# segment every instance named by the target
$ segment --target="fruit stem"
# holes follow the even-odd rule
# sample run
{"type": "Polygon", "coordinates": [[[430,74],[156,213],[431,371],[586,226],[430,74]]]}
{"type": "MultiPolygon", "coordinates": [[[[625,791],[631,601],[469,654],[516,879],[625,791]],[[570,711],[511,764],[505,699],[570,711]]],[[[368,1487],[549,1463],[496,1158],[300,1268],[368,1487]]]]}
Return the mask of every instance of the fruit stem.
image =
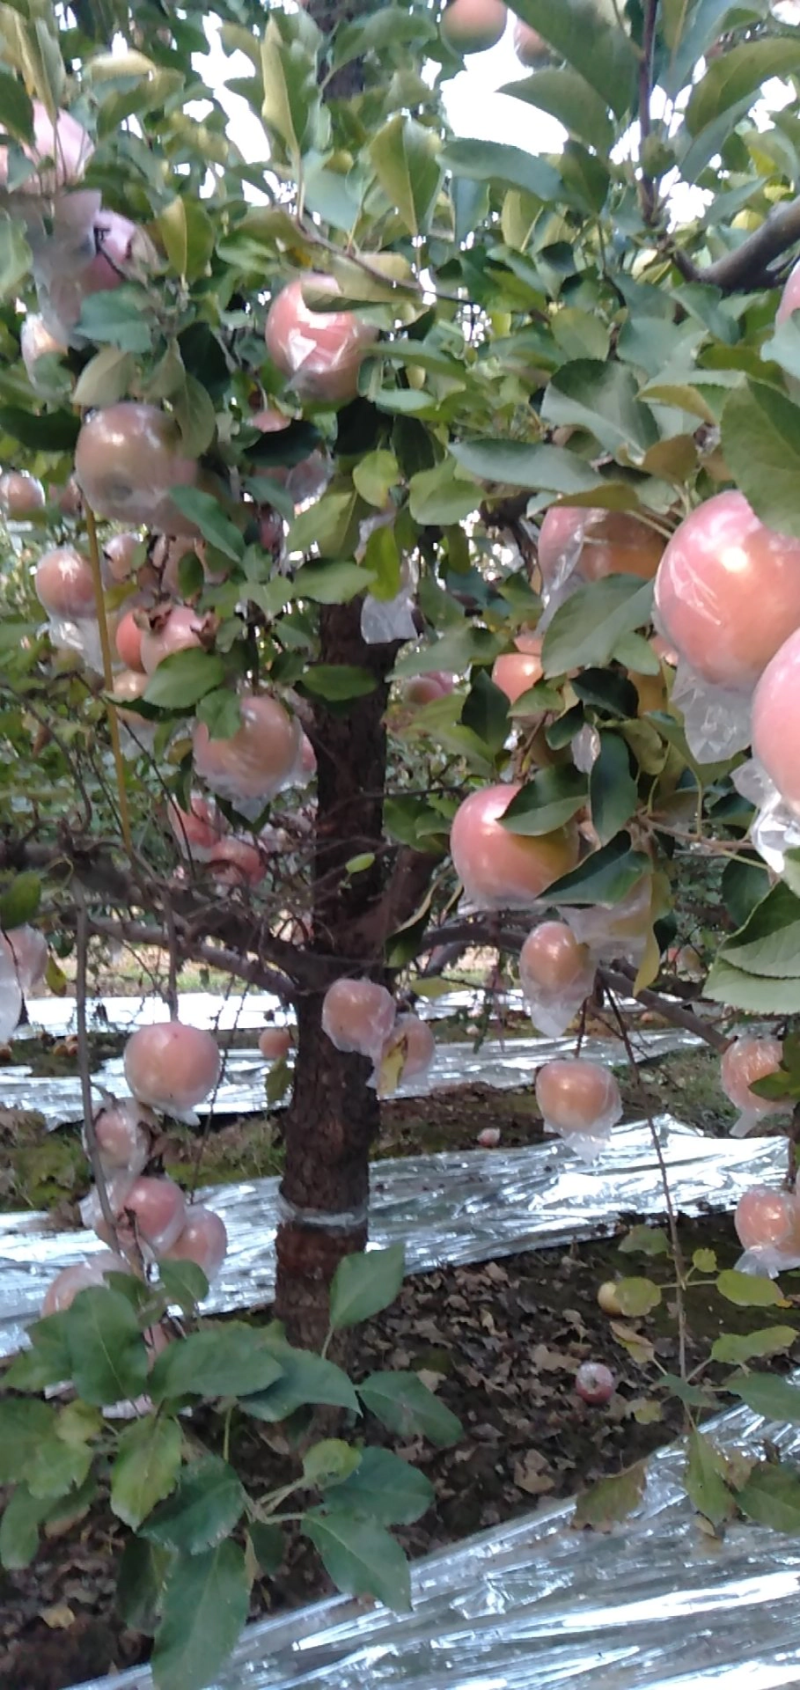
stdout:
{"type": "MultiPolygon", "coordinates": [[[[104,601],[99,548],[95,516],[92,508],[85,503],[85,512],[90,565],[92,574],[103,664],[103,676],[106,693],[111,695],[113,687],[113,675],[111,645],[104,601]]],[[[120,823],[123,842],[129,858],[133,859],[133,844],[118,721],[113,705],[107,702],[107,714],[115,769],[120,812],[120,823]]]]}

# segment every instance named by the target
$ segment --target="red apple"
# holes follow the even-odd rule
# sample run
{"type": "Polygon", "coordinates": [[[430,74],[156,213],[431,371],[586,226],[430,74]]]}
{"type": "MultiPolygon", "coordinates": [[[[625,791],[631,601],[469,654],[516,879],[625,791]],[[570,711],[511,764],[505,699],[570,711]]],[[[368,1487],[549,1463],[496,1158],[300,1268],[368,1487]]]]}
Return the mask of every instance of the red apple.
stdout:
{"type": "Polygon", "coordinates": [[[146,735],[152,725],[136,712],[124,709],[124,704],[141,698],[148,684],[148,678],[144,673],[125,669],[121,671],[114,677],[113,692],[117,717],[132,728],[134,732],[146,735]]]}
{"type": "Polygon", "coordinates": [[[179,651],[202,646],[201,636],[206,626],[206,620],[187,605],[174,605],[165,612],[157,611],[143,630],[141,640],[141,666],[149,676],[165,658],[179,651]]]}
{"type": "MultiPolygon", "coordinates": [[[[170,1178],[141,1175],[132,1183],[122,1202],[115,1205],[118,1238],[129,1247],[140,1241],[146,1245],[158,1256],[171,1247],[178,1239],[186,1223],[186,1205],[184,1195],[179,1186],[170,1178]]],[[[110,1231],[102,1217],[94,1229],[105,1242],[111,1242],[110,1231]]]]}
{"type": "Polygon", "coordinates": [[[151,1140],[147,1127],[155,1134],[157,1123],[151,1112],[134,1101],[116,1103],[111,1107],[105,1108],[95,1117],[94,1130],[99,1154],[104,1169],[114,1172],[122,1171],[137,1175],[141,1173],[149,1158],[151,1140]]]}
{"type": "Polygon", "coordinates": [[[655,576],[664,548],[664,540],[654,530],[631,514],[594,507],[552,506],[546,513],[541,526],[538,545],[538,561],[544,584],[552,587],[574,571],[585,582],[595,581],[612,574],[629,574],[648,580],[655,576]]]}
{"type": "Polygon", "coordinates": [[[219,1215],[200,1204],[187,1206],[185,1224],[175,1243],[163,1251],[163,1256],[168,1260],[187,1260],[195,1262],[201,1269],[210,1283],[217,1277],[226,1256],[228,1243],[227,1229],[219,1215]]]}
{"type": "Polygon", "coordinates": [[[266,325],[267,349],[276,367],[301,397],[322,403],[340,404],[356,397],[360,364],[365,351],[377,338],[377,328],[361,321],[352,311],[318,312],[305,304],[304,289],[338,295],[341,289],[331,276],[316,273],[306,275],[288,283],[271,303],[266,325]]]}
{"type": "MultiPolygon", "coordinates": [[[[23,151],[38,167],[49,161],[51,166],[29,176],[21,186],[23,192],[27,194],[40,192],[49,196],[57,189],[79,181],[94,150],[86,130],[70,113],[62,110],[57,113],[55,122],[41,101],[35,100],[33,104],[34,141],[23,145],[23,151]]],[[[8,177],[8,150],[3,146],[0,150],[0,184],[6,184],[8,177]]]]}
{"type": "Polygon", "coordinates": [[[229,829],[228,823],[213,803],[199,795],[191,794],[189,812],[184,811],[172,799],[168,807],[168,818],[174,835],[183,855],[202,861],[207,860],[217,848],[229,829]]]}
{"type": "Polygon", "coordinates": [[[196,528],[171,499],[172,488],[198,486],[202,479],[199,462],[182,454],[179,430],[174,419],[155,406],[125,400],[94,413],[81,427],[75,450],[75,473],[85,499],[96,513],[108,519],[141,524],[168,534],[195,534],[196,528]]]}
{"type": "Polygon", "coordinates": [[[267,867],[265,857],[256,845],[246,840],[232,836],[220,840],[214,847],[209,856],[209,868],[216,882],[220,885],[254,887],[264,880],[267,867]]]}
{"type": "Polygon", "coordinates": [[[40,314],[27,313],[20,331],[20,347],[24,365],[33,391],[39,396],[45,398],[58,398],[61,391],[61,384],[48,379],[45,369],[36,370],[39,360],[48,355],[61,357],[67,354],[68,349],[64,342],[51,332],[40,314]]]}
{"type": "Polygon", "coordinates": [[[578,833],[573,823],[545,835],[527,837],[511,833],[501,825],[501,818],[521,787],[516,784],[501,784],[473,792],[460,806],[451,826],[451,852],[455,869],[470,902],[483,908],[524,908],[537,900],[554,881],[576,866],[578,859],[578,833]]]}
{"type": "Polygon", "coordinates": [[[144,673],[142,658],[142,631],[133,611],[127,611],[121,618],[114,632],[114,642],[118,658],[128,669],[144,673]]]}
{"type": "Polygon", "coordinates": [[[586,1362],[578,1368],[575,1378],[575,1391],[587,1403],[594,1406],[607,1403],[611,1398],[615,1389],[615,1378],[610,1369],[602,1363],[586,1362]]]}
{"type": "Polygon", "coordinates": [[[105,542],[102,559],[104,574],[110,583],[122,584],[128,581],[132,572],[136,556],[142,545],[141,537],[134,532],[116,534],[105,542]]]}
{"type": "Polygon", "coordinates": [[[536,69],[549,62],[552,57],[551,51],[546,41],[535,29],[518,18],[515,23],[514,32],[514,49],[521,64],[527,68],[536,69]]]}
{"type": "Polygon", "coordinates": [[[767,1247],[787,1256],[800,1255],[800,1207],[795,1193],[756,1186],[745,1192],[738,1202],[734,1218],[736,1231],[743,1248],[747,1250],[767,1247]]]}
{"type": "Polygon", "coordinates": [[[44,489],[40,482],[26,472],[8,471],[0,476],[0,514],[12,521],[22,521],[34,511],[42,508],[46,502],[44,489]]]}
{"type": "Polygon", "coordinates": [[[404,699],[406,704],[422,706],[436,701],[454,691],[452,678],[443,672],[431,672],[411,679],[405,684],[403,691],[404,699]]]}
{"type": "Polygon", "coordinates": [[[72,547],[66,546],[43,553],[36,570],[34,585],[38,599],[49,615],[60,620],[79,620],[93,617],[97,613],[93,577],[90,562],[72,547]]]}
{"type": "Polygon", "coordinates": [[[720,1078],[723,1091],[734,1105],[742,1111],[757,1116],[764,1116],[787,1108],[786,1101],[770,1100],[759,1096],[750,1089],[754,1082],[777,1072],[781,1064],[783,1051],[782,1041],[776,1038],[741,1037],[733,1041],[721,1056],[720,1078]]]}
{"type": "Polygon", "coordinates": [[[789,634],[800,627],[800,541],[765,527],[738,490],[719,493],[694,510],[675,532],[666,549],[657,575],[655,601],[663,632],[685,660],[709,684],[746,691],[752,687],[789,634]]]}
{"type": "Polygon", "coordinates": [[[258,1045],[261,1055],[269,1062],[285,1060],[290,1053],[292,1041],[289,1029],[280,1027],[268,1027],[259,1036],[258,1045]]]}
{"type": "Polygon", "coordinates": [[[497,687],[505,693],[512,705],[542,678],[543,670],[541,659],[541,639],[538,640],[538,650],[533,648],[536,637],[527,636],[527,650],[516,640],[517,650],[513,653],[502,654],[495,661],[492,672],[492,679],[497,687]]]}
{"type": "Polygon", "coordinates": [[[13,958],[15,970],[20,987],[25,997],[31,994],[44,982],[49,955],[47,942],[43,934],[30,925],[24,925],[7,931],[4,936],[13,958]]]}
{"type": "Polygon", "coordinates": [[[612,1073],[602,1065],[584,1058],[555,1059],[538,1069],[535,1085],[536,1097],[546,1125],[563,1134],[593,1137],[603,1134],[621,1117],[622,1106],[618,1085],[612,1073]]]}
{"type": "Polygon", "coordinates": [[[538,990],[557,995],[568,992],[578,982],[583,982],[591,968],[590,953],[587,946],[579,944],[568,924],[558,921],[547,921],[538,925],[524,942],[520,955],[520,974],[524,990],[526,983],[538,990]]]}
{"type": "Polygon", "coordinates": [[[786,805],[795,813],[800,813],[800,757],[794,725],[797,719],[797,702],[800,697],[800,628],[781,645],[757,683],[753,704],[752,725],[752,749],[786,805]]]}
{"type": "Polygon", "coordinates": [[[125,1076],[133,1096],[138,1100],[166,1113],[187,1113],[213,1091],[220,1073],[220,1056],[216,1042],[211,1033],[185,1025],[176,1021],[139,1028],[127,1041],[124,1058],[125,1076]]]}
{"type": "Polygon", "coordinates": [[[111,1273],[128,1274],[132,1271],[123,1258],[109,1251],[104,1251],[93,1255],[83,1262],[75,1264],[61,1270],[49,1286],[44,1299],[41,1313],[44,1318],[67,1310],[81,1290],[104,1286],[106,1275],[111,1273]]]}
{"type": "Polygon", "coordinates": [[[795,264],[784,286],[776,314],[776,324],[780,324],[789,319],[794,311],[800,309],[800,264],[795,264]]]}
{"type": "Polygon", "coordinates": [[[322,1029],[339,1051],[358,1053],[376,1059],[394,1026],[396,1010],[394,1000],[385,988],[367,979],[340,978],[331,985],[324,998],[322,1012],[322,1029]]]}
{"type": "Polygon", "coordinates": [[[402,1081],[407,1082],[422,1078],[427,1074],[435,1058],[436,1048],[434,1036],[429,1026],[416,1014],[409,1012],[398,1015],[392,1032],[386,1042],[384,1055],[402,1041],[406,1049],[401,1074],[402,1081]]]}
{"type": "Polygon", "coordinates": [[[507,19],[507,6],[500,0],[449,0],[440,22],[441,35],[449,46],[462,53],[478,53],[494,47],[502,38],[505,31],[507,19]]]}
{"type": "Polygon", "coordinates": [[[217,795],[231,801],[256,799],[266,801],[274,796],[287,784],[296,765],[300,743],[300,725],[273,696],[244,694],[240,698],[242,723],[230,739],[211,739],[206,724],[198,723],[194,731],[193,754],[195,771],[217,795]]]}

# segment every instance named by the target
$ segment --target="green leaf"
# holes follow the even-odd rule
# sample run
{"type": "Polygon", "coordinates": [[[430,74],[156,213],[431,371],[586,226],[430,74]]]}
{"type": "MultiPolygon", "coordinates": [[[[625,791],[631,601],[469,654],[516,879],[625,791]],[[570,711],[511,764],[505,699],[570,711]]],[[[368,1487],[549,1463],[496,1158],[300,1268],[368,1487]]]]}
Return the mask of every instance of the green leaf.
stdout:
{"type": "Polygon", "coordinates": [[[86,408],[110,405],[126,397],[136,366],[132,354],[115,346],[104,346],[83,369],[73,390],[72,397],[74,405],[86,408]]]}
{"type": "Polygon", "coordinates": [[[435,1500],[434,1487],[426,1476],[408,1462],[388,1450],[367,1447],[363,1452],[358,1469],[336,1488],[335,1501],[337,1510],[371,1518],[384,1525],[410,1524],[420,1518],[435,1500]]]}
{"type": "Polygon", "coordinates": [[[615,1290],[622,1313],[628,1317],[641,1317],[660,1305],[662,1298],[661,1290],[654,1282],[646,1278],[634,1276],[615,1281],[615,1290]]]}
{"type": "MultiPolygon", "coordinates": [[[[772,1280],[764,1276],[749,1274],[733,1269],[721,1271],[716,1282],[716,1286],[721,1295],[731,1302],[742,1307],[765,1307],[780,1304],[784,1302],[780,1289],[772,1280]]],[[[800,1391],[797,1399],[800,1403],[800,1391]]]]}
{"type": "Polygon", "coordinates": [[[209,1282],[204,1272],[195,1262],[187,1260],[158,1260],[159,1279],[165,1290],[170,1304],[180,1307],[183,1313],[189,1317],[209,1294],[209,1282]]]}
{"type": "Polygon", "coordinates": [[[377,133],[369,145],[368,152],[381,187],[412,236],[424,233],[439,190],[441,170],[437,155],[437,141],[433,132],[410,117],[397,113],[377,133]]]}
{"type": "Polygon", "coordinates": [[[717,1269],[717,1259],[716,1252],[710,1249],[702,1248],[694,1251],[692,1257],[692,1263],[694,1268],[701,1273],[708,1274],[714,1273],[717,1269]]]}
{"type": "Polygon", "coordinates": [[[303,1460],[303,1479],[308,1486],[323,1489],[330,1484],[337,1485],[351,1476],[361,1463],[361,1453],[341,1439],[324,1439],[312,1446],[307,1452],[303,1460]]]}
{"type": "Polygon", "coordinates": [[[71,1359],[71,1379],[79,1396],[87,1402],[102,1406],[140,1397],[147,1382],[148,1358],[135,1313],[127,1299],[118,1292],[98,1287],[80,1292],[66,1313],[64,1329],[71,1359]]]}
{"type": "Polygon", "coordinates": [[[570,132],[605,156],[610,151],[614,140],[614,131],[608,115],[607,102],[595,94],[584,77],[569,68],[546,68],[523,80],[511,82],[500,90],[503,94],[522,100],[555,117],[570,132]]]}
{"type": "Polygon", "coordinates": [[[687,1437],[687,1457],[684,1476],[686,1491],[695,1508],[716,1527],[735,1513],[736,1503],[730,1490],[725,1482],[726,1464],[723,1456],[707,1436],[693,1429],[687,1437]]]}
{"type": "MultiPolygon", "coordinates": [[[[393,452],[385,449],[377,449],[365,455],[353,469],[352,473],[353,483],[361,497],[369,504],[381,510],[385,508],[391,489],[401,480],[401,474],[397,460],[393,452]]],[[[374,533],[383,532],[377,529],[374,533]]]]}
{"type": "Polygon", "coordinates": [[[451,454],[466,469],[483,481],[539,492],[550,492],[563,496],[592,492],[603,487],[602,480],[589,464],[565,448],[549,445],[530,444],[518,441],[479,438],[471,441],[455,442],[450,447],[451,454]]]}
{"type": "Polygon", "coordinates": [[[620,1253],[638,1253],[654,1257],[660,1255],[669,1254],[671,1248],[668,1236],[662,1228],[641,1224],[631,1228],[618,1246],[620,1253]]]}
{"type": "Polygon", "coordinates": [[[548,902],[571,904],[582,906],[598,903],[614,905],[622,899],[651,868],[650,860],[645,853],[631,850],[630,834],[621,833],[607,845],[589,855],[585,861],[547,889],[548,902]]]}
{"type": "Polygon", "coordinates": [[[438,1447],[448,1447],[458,1440],[462,1431],[460,1420],[423,1384],[415,1372],[380,1372],[372,1374],[356,1387],[365,1407],[391,1431],[404,1436],[423,1435],[438,1447]]]}
{"type": "Polygon", "coordinates": [[[157,1359],[151,1374],[148,1389],[154,1401],[186,1395],[199,1395],[207,1397],[238,1397],[265,1389],[281,1376],[282,1369],[274,1354],[259,1342],[251,1327],[241,1322],[227,1322],[223,1325],[206,1327],[170,1344],[157,1359]]]}
{"type": "Polygon", "coordinates": [[[615,1476],[601,1480],[578,1498],[572,1521],[574,1529],[589,1527],[600,1530],[607,1530],[614,1524],[626,1518],[635,1511],[643,1497],[646,1480],[646,1465],[641,1461],[633,1467],[615,1476]]]}
{"type": "Polygon", "coordinates": [[[800,1424],[800,1388],[775,1375],[754,1373],[745,1378],[734,1378],[726,1383],[726,1388],[742,1400],[751,1411],[767,1420],[779,1423],[800,1424]]]}
{"type": "Polygon", "coordinates": [[[755,975],[772,978],[796,978],[800,970],[798,951],[800,944],[800,899],[782,882],[778,882],[754,909],[742,928],[723,943],[720,954],[733,965],[755,975]]]}
{"type": "Polygon", "coordinates": [[[76,331],[96,343],[111,343],[114,348],[130,354],[143,354],[150,350],[152,342],[152,329],[143,310],[145,296],[141,289],[123,284],[119,287],[84,296],[76,331]]]}
{"type": "Polygon", "coordinates": [[[371,589],[372,577],[368,569],[346,561],[331,560],[322,563],[305,565],[296,572],[294,580],[294,596],[326,604],[345,603],[371,589]]]}
{"type": "Polygon", "coordinates": [[[737,1493],[736,1501],[741,1512],[758,1523],[785,1533],[797,1533],[800,1529],[800,1481],[795,1473],[783,1466],[773,1462],[764,1462],[752,1470],[747,1481],[737,1493]]]}
{"type": "Polygon", "coordinates": [[[0,126],[5,132],[21,142],[32,142],[34,138],[33,113],[33,103],[22,82],[8,70],[2,69],[0,73],[0,126]]]}
{"type": "Polygon", "coordinates": [[[686,124],[690,133],[695,136],[731,108],[750,96],[754,98],[761,92],[765,80],[771,77],[788,75],[800,67],[800,44],[783,34],[780,38],[756,40],[727,48],[725,52],[708,63],[704,76],[694,87],[686,111],[686,124]]]}
{"type": "Polygon", "coordinates": [[[343,1408],[355,1414],[361,1412],[355,1389],[346,1374],[333,1363],[318,1355],[282,1344],[270,1346],[282,1369],[282,1376],[264,1392],[241,1397],[240,1407],[254,1417],[270,1423],[277,1423],[287,1418],[301,1406],[321,1404],[343,1408]]]}
{"type": "Polygon", "coordinates": [[[561,179],[557,171],[543,159],[519,148],[501,143],[467,139],[453,140],[444,147],[440,156],[442,165],[456,177],[465,176],[479,182],[486,181],[521,189],[542,201],[556,203],[563,194],[561,179]]]}
{"type": "Polygon", "coordinates": [[[214,249],[215,234],[212,222],[200,201],[176,196],[165,208],[157,219],[156,226],[171,265],[180,277],[190,282],[205,272],[214,249]]]}
{"type": "Polygon", "coordinates": [[[66,1341],[63,1315],[55,1315],[35,1322],[27,1331],[33,1349],[21,1351],[4,1376],[4,1385],[12,1389],[39,1391],[50,1385],[60,1384],[68,1378],[71,1368],[70,1354],[66,1341]]]}
{"type": "Polygon", "coordinates": [[[514,0],[514,11],[542,36],[561,58],[580,73],[618,117],[623,117],[630,109],[635,94],[636,64],[632,42],[618,23],[618,14],[608,0],[514,0]]]}
{"type": "Polygon", "coordinates": [[[564,825],[587,801],[587,778],[571,765],[541,769],[524,784],[518,794],[511,801],[501,820],[501,825],[511,833],[526,836],[540,836],[564,825]]]}
{"type": "Polygon", "coordinates": [[[174,503],[199,531],[203,537],[234,562],[240,562],[244,553],[244,541],[240,532],[225,514],[218,500],[211,495],[197,488],[179,487],[172,490],[171,496],[174,503]]]}
{"type": "Polygon", "coordinates": [[[280,137],[292,157],[298,158],[304,149],[304,142],[310,128],[312,116],[320,100],[314,76],[314,61],[299,47],[294,48],[284,44],[275,21],[270,20],[262,43],[261,66],[264,98],[262,112],[265,124],[280,137]]]}
{"type": "Polygon", "coordinates": [[[39,1528],[51,1505],[51,1497],[34,1497],[24,1484],[17,1484],[3,1511],[0,1521],[0,1563],[6,1571],[20,1570],[29,1566],[37,1551],[39,1540],[39,1528]]]}
{"type": "Polygon", "coordinates": [[[800,473],[800,408],[782,393],[764,383],[747,379],[727,399],[722,415],[722,450],[731,475],[762,521],[772,528],[796,538],[800,537],[800,511],[797,500],[797,486],[800,473]]]}
{"type": "Polygon", "coordinates": [[[302,681],[305,688],[313,694],[333,702],[343,701],[365,695],[375,690],[376,678],[369,670],[355,666],[342,664],[336,665],[315,664],[303,672],[302,681]]]}
{"type": "Polygon", "coordinates": [[[229,1539],[214,1548],[196,1555],[176,1557],[167,1576],[163,1599],[163,1616],[156,1635],[151,1665],[156,1690],[207,1690],[232,1652],[248,1616],[249,1588],[244,1551],[229,1539]]]}
{"type": "Polygon", "coordinates": [[[646,625],[651,618],[653,591],[652,583],[642,583],[636,578],[624,575],[615,575],[579,587],[556,612],[545,634],[542,655],[545,676],[549,678],[563,674],[574,668],[605,665],[611,660],[617,640],[624,634],[646,625]]]}
{"type": "Polygon", "coordinates": [[[339,1590],[350,1595],[372,1595],[396,1612],[408,1611],[411,1605],[409,1568],[400,1546],[385,1528],[373,1522],[332,1511],[327,1513],[306,1513],[301,1522],[301,1530],[315,1545],[327,1571],[339,1590]]]}
{"type": "Polygon", "coordinates": [[[150,1414],[128,1426],[120,1435],[117,1452],[111,1471],[111,1507],[113,1512],[128,1525],[136,1529],[156,1505],[171,1492],[178,1478],[182,1455],[182,1432],[177,1420],[168,1416],[157,1416],[150,1414]]]}
{"type": "Polygon", "coordinates": [[[220,687],[225,678],[225,665],[222,657],[198,647],[190,647],[170,654],[160,662],[149,678],[143,697],[145,702],[163,709],[190,709],[204,696],[220,687]]]}
{"type": "Polygon", "coordinates": [[[338,1330],[370,1318],[390,1305],[399,1293],[404,1277],[404,1244],[397,1244],[383,1250],[355,1253],[343,1257],[335,1272],[330,1291],[330,1322],[332,1330],[338,1330]]]}
{"type": "Polygon", "coordinates": [[[606,844],[617,835],[638,808],[638,788],[631,772],[631,760],[628,746],[621,735],[600,730],[600,750],[589,774],[589,793],[592,821],[601,844],[606,844]]]}
{"type": "Polygon", "coordinates": [[[723,1334],[712,1344],[711,1357],[713,1361],[734,1365],[745,1363],[753,1359],[780,1353],[792,1347],[798,1333],[792,1328],[781,1325],[762,1329],[748,1334],[723,1334]]]}
{"type": "Polygon", "coordinates": [[[461,720],[484,744],[493,755],[500,751],[509,733],[509,702],[506,694],[494,683],[484,669],[477,669],[473,672],[471,687],[463,706],[461,720]]]}
{"type": "Polygon", "coordinates": [[[216,415],[213,402],[205,387],[190,374],[186,374],[181,385],[171,396],[172,405],[180,433],[181,445],[184,455],[191,458],[197,458],[210,449],[216,437],[216,415]]]}
{"type": "Polygon", "coordinates": [[[704,988],[704,996],[733,1008],[768,1015],[800,1013],[800,979],[770,979],[741,970],[729,963],[723,952],[714,962],[708,974],[704,988]]]}
{"type": "Polygon", "coordinates": [[[285,1542],[283,1532],[279,1526],[257,1521],[250,1521],[247,1528],[253,1551],[261,1571],[266,1576],[273,1576],[280,1568],[285,1552],[285,1542]]]}
{"type": "Polygon", "coordinates": [[[314,504],[297,516],[289,529],[286,542],[288,553],[306,553],[316,546],[323,556],[346,557],[357,549],[359,518],[361,514],[368,514],[360,503],[360,496],[353,485],[328,491],[314,504]]]}
{"type": "Polygon", "coordinates": [[[140,1529],[142,1536],[167,1548],[191,1554],[215,1547],[233,1532],[245,1508],[246,1494],[236,1472],[226,1461],[215,1455],[207,1455],[183,1468],[175,1488],[167,1500],[160,1505],[140,1529]]]}
{"type": "Polygon", "coordinates": [[[36,916],[41,901],[41,881],[39,875],[32,871],[23,871],[15,876],[11,883],[0,894],[0,929],[12,930],[29,922],[36,916]]]}
{"type": "Polygon", "coordinates": [[[34,1456],[28,1461],[25,1471],[25,1478],[31,1492],[35,1497],[50,1498],[61,1497],[74,1488],[79,1488],[84,1482],[92,1465],[92,1451],[84,1444],[67,1442],[59,1436],[57,1426],[54,1435],[40,1440],[34,1456]]]}
{"type": "Polygon", "coordinates": [[[412,516],[421,526],[434,525],[448,526],[457,523],[477,509],[480,499],[480,489],[473,482],[458,477],[456,463],[449,455],[432,469],[419,472],[409,481],[409,504],[412,516]]]}
{"type": "Polygon", "coordinates": [[[22,281],[30,270],[32,263],[32,254],[20,223],[6,216],[0,216],[0,304],[15,297],[22,281]]]}
{"type": "Polygon", "coordinates": [[[119,1565],[116,1596],[117,1607],[124,1623],[132,1629],[150,1635],[156,1630],[160,1616],[164,1583],[171,1559],[170,1552],[133,1535],[125,1543],[119,1565]]]}
{"type": "Polygon", "coordinates": [[[635,457],[643,456],[658,439],[658,429],[652,412],[638,397],[640,383],[632,369],[622,364],[582,358],[564,365],[552,377],[542,401],[542,418],[554,425],[579,425],[588,429],[605,448],[615,453],[622,447],[629,449],[635,457]]]}

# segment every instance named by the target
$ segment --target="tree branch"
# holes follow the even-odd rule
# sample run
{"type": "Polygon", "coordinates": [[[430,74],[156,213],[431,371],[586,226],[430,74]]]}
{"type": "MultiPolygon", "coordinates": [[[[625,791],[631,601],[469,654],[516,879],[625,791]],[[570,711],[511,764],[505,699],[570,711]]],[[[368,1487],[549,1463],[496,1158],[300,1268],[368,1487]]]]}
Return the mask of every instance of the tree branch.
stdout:
{"type": "Polygon", "coordinates": [[[733,292],[781,285],[783,277],[768,267],[800,239],[800,195],[773,211],[758,230],[744,240],[739,247],[701,270],[687,255],[676,248],[671,251],[672,260],[685,279],[718,287],[723,292],[733,292]]]}
{"type": "Polygon", "coordinates": [[[697,1036],[720,1054],[724,1052],[730,1042],[729,1038],[692,1011],[667,999],[646,987],[634,993],[632,982],[625,975],[613,969],[603,966],[598,969],[598,978],[611,992],[632,996],[645,1007],[657,1012],[664,1020],[697,1036]]]}
{"type": "Polygon", "coordinates": [[[644,222],[650,227],[656,222],[658,215],[658,197],[653,178],[647,173],[642,160],[643,151],[651,129],[651,105],[653,60],[658,0],[645,0],[643,27],[642,49],[639,72],[640,175],[639,183],[640,201],[644,222]]]}

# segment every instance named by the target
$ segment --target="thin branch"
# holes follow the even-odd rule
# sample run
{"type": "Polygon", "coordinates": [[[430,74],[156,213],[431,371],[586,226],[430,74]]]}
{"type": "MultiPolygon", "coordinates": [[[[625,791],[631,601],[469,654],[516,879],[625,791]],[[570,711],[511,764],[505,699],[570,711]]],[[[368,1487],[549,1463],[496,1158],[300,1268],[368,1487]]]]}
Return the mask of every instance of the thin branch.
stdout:
{"type": "Polygon", "coordinates": [[[644,1006],[655,1011],[665,1020],[694,1034],[720,1054],[724,1052],[730,1042],[729,1038],[692,1011],[675,1003],[648,988],[643,988],[634,993],[632,982],[622,973],[604,966],[598,970],[601,981],[610,992],[620,992],[627,996],[633,996],[644,1006]]]}
{"type": "MultiPolygon", "coordinates": [[[[91,567],[103,665],[105,690],[109,696],[113,690],[113,665],[108,624],[105,610],[98,539],[94,513],[90,506],[84,503],[89,557],[91,567]]],[[[116,775],[122,839],[129,856],[133,854],[133,848],[124,761],[122,757],[118,719],[113,705],[107,704],[107,716],[116,775]]]]}
{"type": "Polygon", "coordinates": [[[95,1117],[92,1095],[90,1058],[86,1018],[88,949],[89,931],[87,912],[83,900],[79,899],[76,909],[76,1011],[78,1050],[78,1062],[84,1119],[85,1142],[98,1195],[101,1212],[115,1244],[119,1247],[115,1217],[112,1208],[95,1132],[95,1117]]]}
{"type": "Polygon", "coordinates": [[[714,286],[726,293],[779,286],[783,278],[769,267],[777,259],[800,240],[800,195],[772,212],[759,229],[745,239],[739,247],[702,269],[678,248],[671,248],[672,260],[685,279],[714,286]]]}
{"type": "Polygon", "coordinates": [[[658,0],[645,0],[642,48],[639,72],[639,93],[640,201],[644,222],[651,227],[658,219],[658,196],[653,178],[647,172],[642,161],[643,151],[651,130],[651,105],[653,60],[658,0]]]}

